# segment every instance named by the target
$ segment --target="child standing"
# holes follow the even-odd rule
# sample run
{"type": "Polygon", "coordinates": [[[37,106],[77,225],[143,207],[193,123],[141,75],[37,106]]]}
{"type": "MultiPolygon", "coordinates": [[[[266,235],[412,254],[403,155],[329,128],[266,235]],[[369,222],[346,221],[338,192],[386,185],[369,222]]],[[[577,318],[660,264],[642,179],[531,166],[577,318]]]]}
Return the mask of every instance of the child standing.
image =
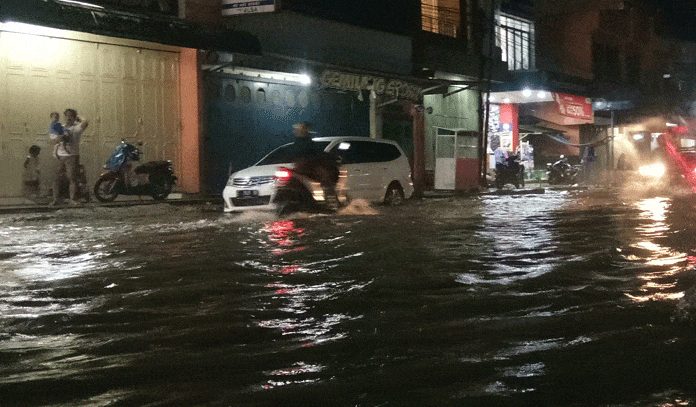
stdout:
{"type": "Polygon", "coordinates": [[[24,169],[22,177],[23,183],[23,192],[25,197],[34,200],[40,196],[40,163],[39,154],[41,150],[39,146],[33,144],[29,149],[29,154],[24,163],[24,169]]]}
{"type": "Polygon", "coordinates": [[[63,126],[60,122],[60,116],[58,112],[53,112],[49,114],[52,121],[49,127],[49,133],[51,141],[55,143],[53,151],[53,156],[58,159],[58,151],[61,147],[65,148],[65,144],[64,140],[65,130],[63,126]]]}

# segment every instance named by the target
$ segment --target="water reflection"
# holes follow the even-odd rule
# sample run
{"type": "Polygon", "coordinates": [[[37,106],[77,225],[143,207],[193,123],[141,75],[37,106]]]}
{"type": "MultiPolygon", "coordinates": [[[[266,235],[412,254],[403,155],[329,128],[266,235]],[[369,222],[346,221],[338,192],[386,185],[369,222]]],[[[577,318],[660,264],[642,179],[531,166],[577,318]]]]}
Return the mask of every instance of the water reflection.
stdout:
{"type": "MultiPolygon", "coordinates": [[[[513,199],[507,196],[490,198],[485,201],[485,210],[481,212],[482,227],[477,228],[474,235],[466,237],[467,245],[477,244],[487,256],[481,258],[487,260],[485,273],[477,272],[460,273],[456,278],[458,282],[471,285],[483,283],[509,285],[522,280],[537,278],[553,270],[553,250],[556,244],[552,230],[549,226],[554,222],[548,217],[559,204],[558,196],[530,196],[513,199]]],[[[460,236],[462,231],[457,231],[460,236]]]]}
{"type": "Polygon", "coordinates": [[[296,240],[304,235],[304,229],[296,227],[294,220],[280,220],[266,223],[264,230],[268,235],[268,240],[279,247],[271,248],[271,253],[275,255],[280,255],[285,254],[291,251],[300,251],[305,249],[305,247],[294,247],[296,240]]]}
{"type": "MultiPolygon", "coordinates": [[[[263,232],[267,234],[266,249],[276,257],[275,266],[268,269],[270,276],[274,281],[265,286],[274,291],[270,300],[264,304],[265,318],[261,318],[256,321],[256,326],[277,331],[290,347],[294,344],[302,348],[314,347],[347,338],[348,334],[343,326],[345,322],[361,318],[343,313],[326,312],[326,305],[341,298],[346,292],[356,288],[356,284],[349,280],[335,281],[325,273],[334,264],[340,264],[346,256],[328,257],[324,256],[319,261],[309,261],[311,253],[298,258],[295,254],[300,251],[304,252],[317,250],[322,241],[312,241],[303,227],[298,226],[296,220],[278,220],[264,224],[263,232]],[[286,258],[291,264],[282,264],[286,258]]],[[[303,358],[263,373],[272,378],[257,387],[265,390],[286,386],[313,383],[320,380],[315,376],[327,368],[326,364],[317,364],[303,358]],[[282,376],[286,380],[277,380],[282,376]]]]}
{"type": "Polygon", "coordinates": [[[43,224],[0,231],[7,245],[0,248],[0,267],[15,267],[11,273],[0,272],[0,356],[0,405],[47,406],[144,405],[271,405],[275,404],[393,406],[502,405],[610,405],[619,407],[693,404],[693,332],[669,322],[671,307],[665,296],[680,292],[691,263],[680,252],[693,254],[693,206],[677,211],[669,200],[611,201],[611,196],[581,200],[567,194],[549,193],[541,197],[491,197],[418,202],[383,210],[378,216],[232,220],[215,216],[204,222],[181,211],[168,219],[138,220],[114,228],[113,221],[84,220],[98,226],[71,236],[43,224]],[[38,269],[45,265],[65,274],[66,279],[38,269]]]}
{"type": "Polygon", "coordinates": [[[639,217],[643,222],[636,229],[636,237],[640,240],[631,245],[630,252],[625,256],[628,260],[646,265],[645,271],[637,276],[643,283],[639,289],[640,294],[625,294],[631,299],[638,302],[665,300],[677,300],[685,296],[683,291],[674,291],[677,282],[674,276],[683,271],[688,259],[687,254],[662,245],[658,242],[665,239],[670,231],[670,226],[667,221],[671,203],[670,198],[655,197],[638,201],[635,205],[640,210],[639,217]]]}

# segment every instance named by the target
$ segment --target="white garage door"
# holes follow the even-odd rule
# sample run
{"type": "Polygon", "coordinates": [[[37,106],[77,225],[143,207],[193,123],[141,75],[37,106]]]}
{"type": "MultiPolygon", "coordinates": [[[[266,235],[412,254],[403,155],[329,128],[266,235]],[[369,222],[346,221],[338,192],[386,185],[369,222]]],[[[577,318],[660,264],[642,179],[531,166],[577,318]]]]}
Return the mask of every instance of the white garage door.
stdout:
{"type": "Polygon", "coordinates": [[[91,122],[82,138],[81,162],[85,167],[89,184],[93,185],[104,164],[121,139],[143,141],[144,160],[172,159],[176,169],[180,167],[179,53],[174,49],[159,49],[157,44],[135,43],[118,44],[116,39],[69,32],[69,38],[0,31],[0,131],[0,198],[21,196],[21,177],[24,160],[31,144],[41,146],[41,187],[43,192],[47,191],[57,163],[51,154],[52,148],[48,141],[49,113],[55,111],[62,113],[66,108],[74,108],[91,122]]]}

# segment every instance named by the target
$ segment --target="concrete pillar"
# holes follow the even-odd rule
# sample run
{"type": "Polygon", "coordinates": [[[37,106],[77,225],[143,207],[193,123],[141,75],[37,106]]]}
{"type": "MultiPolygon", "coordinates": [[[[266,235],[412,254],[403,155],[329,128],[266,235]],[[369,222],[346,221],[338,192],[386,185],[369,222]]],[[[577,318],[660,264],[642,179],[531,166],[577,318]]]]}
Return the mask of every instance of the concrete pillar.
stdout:
{"type": "Polygon", "coordinates": [[[201,71],[198,50],[194,49],[183,48],[180,55],[180,82],[181,118],[181,169],[174,169],[179,178],[178,185],[181,191],[185,193],[201,193],[201,159],[202,139],[201,135],[202,105],[201,71]]]}
{"type": "Polygon", "coordinates": [[[506,104],[500,104],[500,124],[509,124],[512,134],[512,150],[514,153],[519,145],[519,105],[515,104],[506,104]]]}
{"type": "Polygon", "coordinates": [[[378,100],[377,95],[371,90],[369,95],[370,107],[370,112],[369,116],[370,120],[370,137],[378,139],[382,137],[382,118],[380,110],[382,110],[377,106],[378,100]]]}
{"type": "Polygon", "coordinates": [[[415,191],[414,194],[415,197],[421,197],[425,186],[425,123],[423,106],[411,103],[411,114],[413,118],[413,178],[415,191]]]}

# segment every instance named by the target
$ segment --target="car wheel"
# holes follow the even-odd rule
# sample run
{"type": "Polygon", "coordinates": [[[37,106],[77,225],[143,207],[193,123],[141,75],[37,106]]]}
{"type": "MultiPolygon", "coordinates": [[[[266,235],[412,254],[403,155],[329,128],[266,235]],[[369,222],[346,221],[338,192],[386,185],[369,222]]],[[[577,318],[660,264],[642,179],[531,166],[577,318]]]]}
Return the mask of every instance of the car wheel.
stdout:
{"type": "Polygon", "coordinates": [[[392,182],[389,186],[385,195],[384,204],[388,206],[395,206],[403,204],[405,200],[404,192],[401,186],[396,182],[392,182]]]}

